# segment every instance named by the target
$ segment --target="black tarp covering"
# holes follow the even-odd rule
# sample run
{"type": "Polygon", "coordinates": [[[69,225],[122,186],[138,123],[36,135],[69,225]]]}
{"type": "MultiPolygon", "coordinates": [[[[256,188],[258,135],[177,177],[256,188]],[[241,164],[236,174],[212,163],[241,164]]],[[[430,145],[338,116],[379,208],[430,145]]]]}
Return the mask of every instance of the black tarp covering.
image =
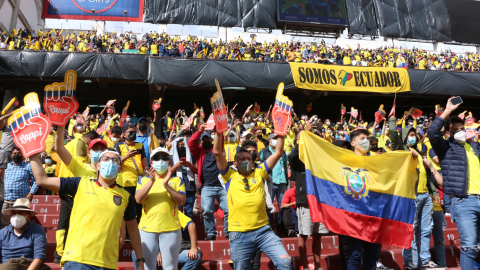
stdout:
{"type": "Polygon", "coordinates": [[[8,51],[2,51],[0,54],[0,76],[23,76],[46,77],[63,77],[67,70],[76,70],[78,77],[91,78],[120,78],[128,80],[146,80],[148,72],[148,56],[131,54],[109,54],[87,53],[49,52],[8,51]]]}
{"type": "Polygon", "coordinates": [[[272,28],[276,28],[276,0],[145,0],[146,13],[144,17],[144,22],[154,23],[169,24],[200,25],[211,25],[227,27],[232,27],[236,26],[245,27],[272,28]]]}
{"type": "Polygon", "coordinates": [[[471,0],[444,0],[450,19],[451,25],[452,39],[459,42],[480,44],[480,25],[479,21],[480,15],[480,2],[471,0]]]}
{"type": "Polygon", "coordinates": [[[443,0],[426,0],[422,1],[402,0],[374,0],[377,22],[379,27],[380,35],[390,37],[396,37],[428,40],[445,41],[451,41],[450,18],[443,0]]]}
{"type": "Polygon", "coordinates": [[[228,60],[222,61],[200,60],[181,60],[171,59],[151,58],[149,64],[149,84],[175,85],[183,87],[193,86],[204,87],[215,87],[215,79],[218,79],[221,87],[245,87],[269,89],[277,89],[279,83],[284,82],[286,89],[296,88],[293,79],[289,65],[287,63],[234,61],[228,60]]]}
{"type": "Polygon", "coordinates": [[[373,0],[346,0],[348,24],[348,30],[349,34],[369,35],[373,36],[377,35],[377,30],[378,28],[375,13],[373,0]]]}
{"type": "MultiPolygon", "coordinates": [[[[202,87],[215,87],[215,77],[219,80],[221,87],[242,87],[264,89],[277,89],[279,83],[284,82],[286,89],[296,89],[291,72],[290,65],[286,63],[221,60],[188,60],[152,57],[135,54],[116,54],[41,52],[13,51],[0,51],[0,84],[2,76],[35,77],[54,77],[62,79],[67,70],[75,70],[80,78],[106,78],[132,80],[148,80],[148,84],[165,85],[171,85],[183,87],[197,86],[202,87]]],[[[408,70],[412,92],[416,94],[473,96],[480,97],[480,73],[431,71],[425,70],[408,70]]]]}

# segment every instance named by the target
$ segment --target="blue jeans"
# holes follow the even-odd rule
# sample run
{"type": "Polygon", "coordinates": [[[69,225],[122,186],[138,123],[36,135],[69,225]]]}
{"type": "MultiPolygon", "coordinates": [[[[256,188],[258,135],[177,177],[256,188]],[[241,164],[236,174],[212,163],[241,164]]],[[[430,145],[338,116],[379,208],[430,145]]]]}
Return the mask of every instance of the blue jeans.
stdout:
{"type": "Polygon", "coordinates": [[[367,242],[359,239],[347,236],[348,254],[348,270],[360,270],[361,262],[363,253],[363,270],[376,270],[376,262],[379,257],[382,245],[374,243],[367,242]]]}
{"type": "Polygon", "coordinates": [[[445,213],[450,213],[451,207],[451,200],[450,195],[444,194],[444,201],[445,213]]]}
{"type": "Polygon", "coordinates": [[[167,131],[162,132],[164,133],[165,139],[167,142],[169,139],[169,137],[170,133],[171,132],[167,131]]]}
{"type": "Polygon", "coordinates": [[[468,195],[468,197],[462,198],[454,197],[451,201],[451,216],[457,227],[461,240],[460,263],[462,270],[473,270],[475,258],[477,251],[477,245],[479,242],[480,209],[480,195],[468,195]]]}
{"type": "Polygon", "coordinates": [[[429,193],[418,193],[415,199],[416,209],[413,227],[414,233],[411,249],[404,249],[402,253],[404,260],[404,264],[411,262],[417,267],[421,267],[421,264],[429,262],[431,258],[430,249],[430,242],[433,224],[432,216],[433,208],[433,200],[429,193]]]}
{"type": "Polygon", "coordinates": [[[182,266],[181,270],[195,270],[200,265],[202,256],[200,252],[197,253],[197,259],[192,260],[191,261],[187,255],[188,251],[189,250],[183,250],[179,255],[178,264],[179,262],[179,270],[181,265],[182,266]]]}
{"type": "Polygon", "coordinates": [[[269,225],[266,225],[258,229],[246,232],[230,232],[230,236],[231,258],[234,263],[234,269],[238,269],[247,270],[251,269],[251,262],[257,249],[259,249],[272,260],[277,270],[291,270],[292,268],[291,258],[288,254],[283,245],[280,238],[274,233],[269,225]]]}
{"type": "Polygon", "coordinates": [[[445,251],[444,242],[445,241],[444,234],[447,224],[444,215],[442,211],[434,211],[432,216],[433,218],[433,228],[432,232],[434,244],[434,248],[436,257],[436,262],[439,266],[443,267],[447,267],[445,251]]]}
{"type": "Polygon", "coordinates": [[[228,227],[228,208],[227,193],[225,189],[221,186],[203,186],[201,193],[201,203],[202,211],[204,218],[204,223],[207,236],[213,235],[217,235],[214,216],[215,206],[215,198],[219,203],[220,207],[223,211],[225,215],[224,218],[224,222],[225,226],[224,231],[225,236],[229,236],[228,227]]]}
{"type": "Polygon", "coordinates": [[[67,261],[64,266],[64,270],[106,270],[109,268],[104,268],[96,266],[85,264],[80,263],[73,261],[67,261]]]}
{"type": "MultiPolygon", "coordinates": [[[[184,206],[179,206],[180,211],[184,211],[184,214],[190,218],[191,220],[193,217],[193,209],[195,200],[195,196],[196,192],[194,191],[187,191],[186,194],[186,201],[184,206]]],[[[187,228],[186,230],[182,230],[182,237],[183,241],[190,241],[190,236],[187,228]]]]}
{"type": "Polygon", "coordinates": [[[274,182],[272,190],[272,194],[271,198],[273,202],[274,199],[276,195],[277,198],[277,201],[279,206],[280,206],[283,198],[283,196],[287,189],[287,184],[275,184],[274,182]]]}

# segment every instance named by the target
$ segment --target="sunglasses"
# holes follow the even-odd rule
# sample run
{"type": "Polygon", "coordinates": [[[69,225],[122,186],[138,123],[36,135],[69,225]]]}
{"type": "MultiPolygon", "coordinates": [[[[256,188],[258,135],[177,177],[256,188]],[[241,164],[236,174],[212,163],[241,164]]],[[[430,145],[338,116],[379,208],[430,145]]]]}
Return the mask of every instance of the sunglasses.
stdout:
{"type": "Polygon", "coordinates": [[[249,179],[245,178],[243,180],[244,185],[244,189],[247,191],[250,191],[250,188],[248,184],[248,180],[249,179]]]}
{"type": "Polygon", "coordinates": [[[160,155],[152,157],[152,160],[155,161],[163,160],[164,161],[170,161],[170,157],[168,156],[163,156],[160,155]]]}

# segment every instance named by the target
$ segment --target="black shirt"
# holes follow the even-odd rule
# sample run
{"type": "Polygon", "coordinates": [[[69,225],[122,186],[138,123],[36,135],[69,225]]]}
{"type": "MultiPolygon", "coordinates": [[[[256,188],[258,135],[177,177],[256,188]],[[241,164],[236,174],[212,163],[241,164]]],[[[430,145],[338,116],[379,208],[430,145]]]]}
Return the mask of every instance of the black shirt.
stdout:
{"type": "Polygon", "coordinates": [[[202,174],[201,178],[203,187],[204,186],[221,186],[221,184],[218,179],[218,176],[220,172],[217,166],[217,164],[214,155],[212,151],[206,151],[205,154],[204,162],[203,163],[202,174]]]}
{"type": "Polygon", "coordinates": [[[296,201],[297,206],[300,205],[308,205],[307,193],[306,189],[305,166],[303,162],[299,158],[299,146],[298,143],[289,157],[289,162],[291,169],[291,181],[295,181],[296,201]]]}

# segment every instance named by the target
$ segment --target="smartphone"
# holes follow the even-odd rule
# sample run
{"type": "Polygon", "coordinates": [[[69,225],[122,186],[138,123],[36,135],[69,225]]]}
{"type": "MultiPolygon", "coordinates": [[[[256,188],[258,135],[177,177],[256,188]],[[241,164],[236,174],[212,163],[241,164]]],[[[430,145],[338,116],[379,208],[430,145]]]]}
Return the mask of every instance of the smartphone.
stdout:
{"type": "Polygon", "coordinates": [[[452,105],[462,104],[463,102],[463,101],[460,96],[458,96],[452,99],[451,100],[452,105]]]}
{"type": "Polygon", "coordinates": [[[186,161],[186,157],[184,157],[180,158],[181,161],[184,162],[186,161]]]}

